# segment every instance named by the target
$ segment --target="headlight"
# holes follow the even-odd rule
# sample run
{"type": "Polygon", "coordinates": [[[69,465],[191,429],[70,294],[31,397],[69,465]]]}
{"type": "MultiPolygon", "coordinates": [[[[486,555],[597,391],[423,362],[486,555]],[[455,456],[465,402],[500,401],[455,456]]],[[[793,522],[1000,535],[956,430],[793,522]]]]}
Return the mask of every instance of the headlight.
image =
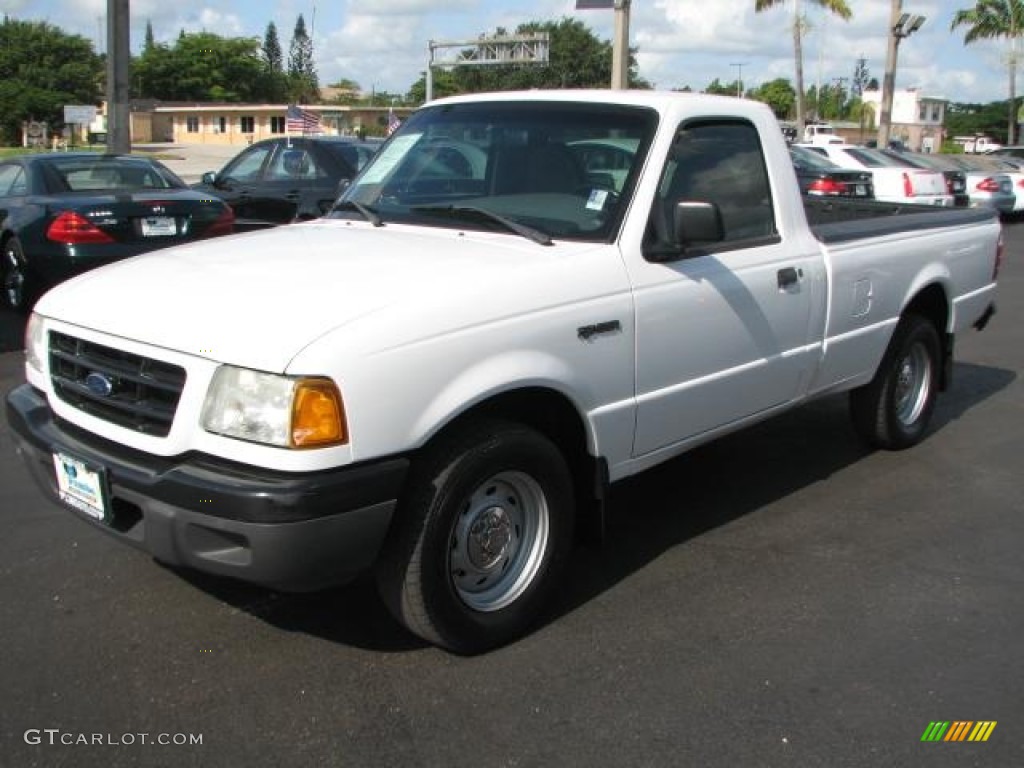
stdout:
{"type": "Polygon", "coordinates": [[[30,316],[25,329],[24,343],[27,366],[42,374],[44,369],[44,362],[46,354],[46,343],[42,317],[33,311],[30,316]]]}
{"type": "Polygon", "coordinates": [[[348,442],[344,411],[340,393],[332,380],[319,377],[290,377],[264,373],[230,366],[222,366],[215,373],[204,403],[201,419],[203,428],[211,432],[250,441],[291,448],[322,447],[348,442]]]}

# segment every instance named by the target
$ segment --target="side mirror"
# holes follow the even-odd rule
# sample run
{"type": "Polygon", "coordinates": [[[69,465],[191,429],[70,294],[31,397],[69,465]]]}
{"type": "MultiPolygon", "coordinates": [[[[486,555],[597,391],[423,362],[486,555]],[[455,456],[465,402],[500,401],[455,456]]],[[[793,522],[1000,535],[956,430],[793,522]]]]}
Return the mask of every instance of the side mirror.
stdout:
{"type": "Polygon", "coordinates": [[[205,185],[213,186],[216,180],[216,176],[217,176],[215,172],[210,171],[202,174],[201,179],[201,183],[205,185]]]}
{"type": "Polygon", "coordinates": [[[337,186],[335,197],[338,197],[347,190],[351,183],[351,179],[346,178],[342,178],[339,182],[337,186]]]}
{"type": "Polygon", "coordinates": [[[720,210],[715,203],[696,201],[678,201],[673,211],[672,234],[673,243],[684,249],[692,246],[719,242],[724,239],[724,228],[720,210]]]}
{"type": "Polygon", "coordinates": [[[663,263],[699,255],[705,253],[701,247],[722,241],[724,237],[724,229],[720,210],[716,204],[708,202],[683,200],[677,202],[671,210],[671,221],[666,221],[662,226],[670,231],[660,232],[657,240],[646,245],[644,249],[644,257],[652,262],[663,263]]]}

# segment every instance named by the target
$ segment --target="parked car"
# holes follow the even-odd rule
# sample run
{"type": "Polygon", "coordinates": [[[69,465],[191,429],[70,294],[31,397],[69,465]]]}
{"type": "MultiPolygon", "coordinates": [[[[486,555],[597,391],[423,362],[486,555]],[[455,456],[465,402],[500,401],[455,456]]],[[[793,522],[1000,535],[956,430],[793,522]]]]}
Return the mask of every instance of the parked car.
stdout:
{"type": "Polygon", "coordinates": [[[1000,159],[1012,161],[1018,163],[1024,163],[1024,145],[1011,145],[1004,146],[987,153],[989,155],[1000,159]]]}
{"type": "Polygon", "coordinates": [[[230,208],[220,200],[193,190],[162,163],[146,157],[84,152],[22,155],[0,160],[0,272],[5,303],[18,310],[26,310],[44,290],[74,275],[97,266],[174,244],[233,232],[234,217],[230,208]]]}
{"type": "Polygon", "coordinates": [[[964,169],[954,164],[949,160],[947,155],[922,153],[918,153],[906,150],[886,149],[885,154],[912,167],[941,171],[946,181],[947,190],[953,197],[955,207],[966,207],[970,205],[970,197],[966,188],[966,173],[964,169]]]}
{"type": "Polygon", "coordinates": [[[874,198],[873,177],[869,171],[861,171],[842,168],[818,153],[800,146],[790,146],[789,149],[801,191],[804,195],[852,197],[870,199],[874,198]]]}
{"type": "Polygon", "coordinates": [[[938,171],[913,168],[896,160],[877,149],[847,144],[799,144],[826,157],[844,168],[870,171],[873,175],[875,197],[879,200],[901,203],[953,206],[953,196],[947,192],[945,177],[938,171]]]}
{"type": "Polygon", "coordinates": [[[989,155],[964,155],[949,155],[950,161],[963,168],[968,175],[968,191],[973,200],[985,201],[987,191],[993,196],[989,203],[1005,214],[1024,212],[1024,172],[1012,158],[989,155]],[[1011,201],[1007,202],[1003,179],[1009,180],[1011,201]],[[999,184],[1000,189],[996,190],[995,184],[999,184]]]}
{"type": "Polygon", "coordinates": [[[207,172],[193,188],[221,198],[233,208],[236,218],[236,230],[241,231],[264,228],[320,217],[329,210],[340,191],[363,167],[382,142],[351,137],[324,136],[312,137],[282,137],[257,142],[246,148],[233,158],[218,172],[207,172]]]}

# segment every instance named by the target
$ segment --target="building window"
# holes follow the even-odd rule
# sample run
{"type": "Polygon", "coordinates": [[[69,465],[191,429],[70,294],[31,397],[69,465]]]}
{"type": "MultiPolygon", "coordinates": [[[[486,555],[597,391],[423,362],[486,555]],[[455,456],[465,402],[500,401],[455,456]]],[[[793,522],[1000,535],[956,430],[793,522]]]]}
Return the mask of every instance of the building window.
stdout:
{"type": "Polygon", "coordinates": [[[285,116],[270,116],[270,130],[272,134],[283,134],[285,131],[285,116]]]}
{"type": "Polygon", "coordinates": [[[227,118],[224,116],[219,116],[217,119],[216,133],[224,134],[228,132],[227,118]]]}
{"type": "Polygon", "coordinates": [[[941,115],[942,111],[940,105],[932,105],[932,122],[937,123],[942,122],[942,117],[941,115]]]}
{"type": "Polygon", "coordinates": [[[922,104],[919,109],[919,122],[925,122],[927,119],[927,105],[922,104]]]}
{"type": "Polygon", "coordinates": [[[199,120],[198,116],[186,116],[186,131],[189,133],[199,133],[199,120]]]}
{"type": "Polygon", "coordinates": [[[240,116],[240,123],[241,133],[246,134],[250,134],[254,133],[255,119],[251,116],[240,116]]]}

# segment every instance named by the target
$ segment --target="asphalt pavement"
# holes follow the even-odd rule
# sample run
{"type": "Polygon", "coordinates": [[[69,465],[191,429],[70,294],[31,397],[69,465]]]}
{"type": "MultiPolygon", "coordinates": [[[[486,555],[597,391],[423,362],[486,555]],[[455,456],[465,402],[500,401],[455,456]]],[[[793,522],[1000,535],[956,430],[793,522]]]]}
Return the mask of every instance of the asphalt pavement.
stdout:
{"type": "MultiPolygon", "coordinates": [[[[987,330],[960,338],[954,385],[939,401],[932,432],[923,444],[902,453],[869,452],[854,438],[843,397],[829,398],[719,441],[616,487],[612,498],[608,541],[577,549],[557,603],[539,630],[513,645],[477,658],[460,658],[424,645],[394,624],[366,580],[315,595],[286,595],[166,568],[40,499],[0,423],[0,682],[0,766],[699,766],[703,768],[1024,766],[1024,386],[1024,224],[1010,224],[998,313],[987,330]],[[931,722],[996,722],[986,742],[922,742],[931,722]]],[[[0,392],[21,381],[21,353],[0,353],[0,392]]],[[[19,322],[8,313],[0,316],[1,338],[16,347],[19,322]]]]}

